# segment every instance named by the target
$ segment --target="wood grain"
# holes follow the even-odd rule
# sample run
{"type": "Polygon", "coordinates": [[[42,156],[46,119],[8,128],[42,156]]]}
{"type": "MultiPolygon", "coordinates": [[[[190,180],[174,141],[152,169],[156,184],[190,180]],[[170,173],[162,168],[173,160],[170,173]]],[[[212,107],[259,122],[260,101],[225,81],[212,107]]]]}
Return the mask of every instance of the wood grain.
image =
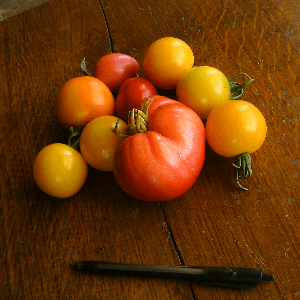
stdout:
{"type": "MultiPolygon", "coordinates": [[[[0,22],[0,170],[0,247],[2,270],[0,274],[0,291],[4,299],[300,299],[299,184],[299,83],[300,79],[299,42],[299,1],[252,0],[244,1],[151,0],[147,1],[91,0],[54,0],[0,22]],[[193,187],[181,197],[165,203],[151,203],[138,201],[125,194],[117,185],[112,174],[90,169],[87,182],[78,194],[66,200],[58,200],[42,193],[35,185],[32,176],[32,164],[37,153],[49,143],[66,142],[67,136],[58,125],[53,112],[53,102],[61,85],[71,77],[81,76],[80,63],[84,56],[90,71],[101,56],[111,52],[121,52],[134,56],[142,66],[143,58],[150,44],[164,35],[177,37],[188,43],[194,52],[196,65],[209,65],[219,69],[229,78],[242,70],[256,80],[245,90],[243,99],[256,105],[265,116],[268,126],[267,138],[261,149],[252,154],[254,175],[246,182],[248,193],[236,188],[231,160],[216,155],[208,146],[204,168],[193,187]],[[244,291],[202,286],[195,282],[174,280],[92,275],[79,273],[68,267],[73,261],[97,259],[107,261],[158,264],[258,267],[275,274],[275,282],[263,282],[256,289],[244,291]]],[[[175,98],[175,92],[159,91],[163,94],[175,98]]]]}

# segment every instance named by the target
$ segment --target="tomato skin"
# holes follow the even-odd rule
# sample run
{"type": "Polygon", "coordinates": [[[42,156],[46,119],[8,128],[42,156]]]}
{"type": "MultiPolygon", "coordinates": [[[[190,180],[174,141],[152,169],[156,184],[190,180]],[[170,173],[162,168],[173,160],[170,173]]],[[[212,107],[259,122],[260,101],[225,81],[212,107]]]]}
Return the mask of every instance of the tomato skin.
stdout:
{"type": "Polygon", "coordinates": [[[80,149],[82,155],[89,165],[96,169],[103,171],[113,171],[113,160],[115,151],[118,146],[124,139],[118,136],[111,131],[111,126],[115,126],[117,121],[119,120],[120,129],[124,130],[128,128],[127,124],[118,118],[114,116],[102,116],[93,120],[86,125],[81,134],[80,139],[80,149]]]}
{"type": "Polygon", "coordinates": [[[243,153],[252,153],[260,148],[266,138],[267,128],[265,120],[261,112],[251,103],[241,100],[231,100],[221,104],[214,109],[212,111],[208,117],[206,124],[206,134],[208,143],[213,150],[220,155],[226,157],[234,157],[243,153]]]}
{"type": "Polygon", "coordinates": [[[54,108],[57,119],[63,128],[68,129],[71,127],[78,128],[86,124],[95,118],[104,115],[113,115],[115,111],[115,101],[111,92],[103,82],[96,78],[88,76],[83,76],[70,79],[62,86],[58,93],[55,103],[54,108]]]}
{"type": "Polygon", "coordinates": [[[179,39],[171,37],[166,37],[158,40],[151,44],[147,51],[144,59],[143,66],[145,72],[148,79],[157,87],[168,90],[175,89],[178,82],[181,76],[193,66],[194,62],[194,56],[192,51],[190,47],[183,41],[179,39]]]}
{"type": "Polygon", "coordinates": [[[144,99],[150,96],[157,95],[157,91],[155,87],[151,82],[146,79],[138,77],[130,78],[125,81],[121,86],[118,93],[116,100],[116,113],[123,121],[128,122],[128,112],[135,108],[140,109],[144,99]]]}
{"type": "Polygon", "coordinates": [[[187,191],[195,182],[203,166],[205,155],[205,130],[202,122],[196,113],[179,102],[162,96],[152,96],[153,101],[149,109],[149,117],[148,130],[144,133],[138,133],[126,138],[124,142],[119,146],[115,154],[114,165],[114,175],[118,183],[123,190],[135,198],[146,201],[166,201],[177,198],[187,191]]]}
{"type": "Polygon", "coordinates": [[[113,93],[117,92],[124,81],[129,78],[134,77],[140,72],[140,67],[137,61],[132,57],[128,55],[120,53],[112,53],[106,55],[99,59],[95,67],[94,76],[106,84],[113,93]]]}
{"type": "Polygon", "coordinates": [[[35,159],[33,167],[33,177],[38,187],[44,192],[56,198],[67,198],[72,196],[78,192],[86,181],[88,170],[88,166],[80,153],[76,150],[67,145],[59,143],[51,144],[42,149],[38,154],[35,159]]]}
{"type": "Polygon", "coordinates": [[[176,99],[195,111],[199,115],[202,120],[206,119],[213,108],[226,101],[230,100],[231,93],[230,92],[230,86],[227,78],[220,70],[207,66],[196,66],[187,71],[180,79],[176,88],[176,99]]]}

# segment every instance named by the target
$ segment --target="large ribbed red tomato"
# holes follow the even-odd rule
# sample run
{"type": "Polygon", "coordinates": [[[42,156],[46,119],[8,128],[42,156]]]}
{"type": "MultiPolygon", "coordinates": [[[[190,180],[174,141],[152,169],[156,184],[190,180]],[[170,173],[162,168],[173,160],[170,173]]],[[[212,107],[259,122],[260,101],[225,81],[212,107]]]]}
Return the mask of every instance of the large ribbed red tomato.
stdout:
{"type": "Polygon", "coordinates": [[[173,199],[178,197],[185,193],[195,182],[203,166],[205,155],[205,131],[204,126],[200,118],[194,111],[177,101],[161,96],[154,96],[145,101],[141,112],[136,109],[131,112],[131,121],[129,125],[129,129],[125,132],[115,128],[115,132],[121,135],[128,136],[116,151],[114,161],[114,175],[116,180],[122,189],[132,196],[138,199],[148,201],[164,201],[173,199]]]}

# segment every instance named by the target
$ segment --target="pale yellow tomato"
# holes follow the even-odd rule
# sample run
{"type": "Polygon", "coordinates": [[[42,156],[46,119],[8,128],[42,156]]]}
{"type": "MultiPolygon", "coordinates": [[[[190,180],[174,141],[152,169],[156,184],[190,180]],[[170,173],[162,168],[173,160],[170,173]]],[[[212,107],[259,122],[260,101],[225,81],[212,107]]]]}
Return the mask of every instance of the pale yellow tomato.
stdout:
{"type": "Polygon", "coordinates": [[[80,153],[76,150],[67,145],[59,143],[55,143],[47,146],[40,151],[35,159],[33,167],[33,177],[38,187],[44,192],[54,197],[63,198],[71,197],[79,191],[85,182],[88,174],[88,165],[80,153]]]}
{"type": "Polygon", "coordinates": [[[215,68],[207,66],[196,66],[187,71],[180,79],[176,88],[176,94],[177,100],[181,102],[196,112],[202,120],[207,118],[209,114],[215,107],[224,102],[230,100],[231,95],[229,82],[225,75],[219,70],[215,68]]]}
{"type": "Polygon", "coordinates": [[[80,137],[80,149],[83,156],[89,165],[96,169],[103,171],[113,171],[113,162],[115,150],[124,139],[124,138],[118,136],[112,131],[111,127],[115,126],[118,121],[119,123],[119,127],[122,131],[128,128],[126,123],[120,119],[114,116],[103,116],[95,119],[88,123],[83,130],[80,137]]]}

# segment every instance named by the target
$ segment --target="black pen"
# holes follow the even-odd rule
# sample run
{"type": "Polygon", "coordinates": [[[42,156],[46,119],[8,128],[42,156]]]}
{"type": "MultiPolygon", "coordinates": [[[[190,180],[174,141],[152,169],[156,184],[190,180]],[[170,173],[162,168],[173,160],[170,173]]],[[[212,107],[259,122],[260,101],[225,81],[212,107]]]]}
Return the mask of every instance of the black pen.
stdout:
{"type": "Polygon", "coordinates": [[[261,281],[273,281],[275,278],[273,273],[265,273],[263,269],[255,268],[223,267],[194,267],[182,266],[160,265],[153,265],[131,264],[94,261],[84,261],[82,262],[78,262],[71,264],[72,267],[85,272],[91,273],[117,275],[151,277],[168,278],[179,279],[196,280],[201,284],[218,286],[231,288],[248,289],[256,287],[261,281]]]}

